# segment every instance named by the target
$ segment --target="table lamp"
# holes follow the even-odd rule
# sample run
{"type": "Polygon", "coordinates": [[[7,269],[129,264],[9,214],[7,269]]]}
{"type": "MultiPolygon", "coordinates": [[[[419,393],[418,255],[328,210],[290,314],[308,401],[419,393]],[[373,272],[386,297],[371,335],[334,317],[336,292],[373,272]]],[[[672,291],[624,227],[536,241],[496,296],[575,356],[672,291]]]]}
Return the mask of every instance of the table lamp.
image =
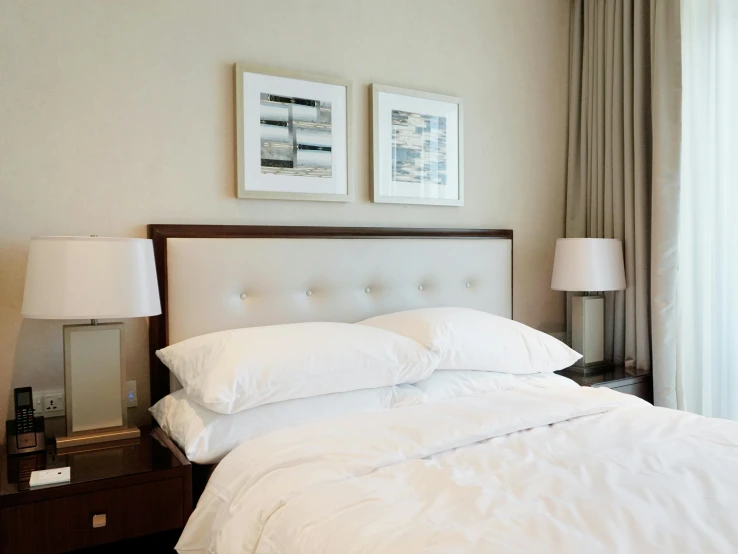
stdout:
{"type": "Polygon", "coordinates": [[[98,323],[99,319],[135,318],[161,314],[152,243],[150,239],[91,237],[35,237],[31,239],[22,310],[23,317],[39,319],[89,319],[89,324],[63,326],[66,411],[66,436],[56,436],[58,448],[140,437],[140,431],[135,426],[129,427],[127,417],[124,327],[124,323],[98,323]]]}
{"type": "Polygon", "coordinates": [[[584,356],[571,369],[586,372],[605,362],[604,347],[604,296],[589,294],[594,291],[600,292],[626,289],[622,244],[618,239],[577,238],[567,239],[557,239],[551,287],[554,290],[578,292],[586,292],[584,296],[572,296],[571,310],[572,348],[584,356]]]}

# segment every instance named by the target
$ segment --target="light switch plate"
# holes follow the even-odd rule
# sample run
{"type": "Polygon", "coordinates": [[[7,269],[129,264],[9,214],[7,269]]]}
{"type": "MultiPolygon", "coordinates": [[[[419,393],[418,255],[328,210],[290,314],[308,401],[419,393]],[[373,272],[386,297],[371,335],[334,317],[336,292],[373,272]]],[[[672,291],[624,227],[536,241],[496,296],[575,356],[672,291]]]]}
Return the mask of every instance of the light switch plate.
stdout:
{"type": "MultiPolygon", "coordinates": [[[[43,409],[44,401],[43,397],[44,393],[38,390],[34,390],[32,395],[33,399],[33,403],[34,413],[35,416],[43,415],[43,409]]],[[[12,401],[10,407],[13,408],[12,401]]]]}
{"type": "Polygon", "coordinates": [[[127,406],[128,408],[137,407],[137,395],[136,380],[130,380],[126,382],[126,390],[127,406]]]}

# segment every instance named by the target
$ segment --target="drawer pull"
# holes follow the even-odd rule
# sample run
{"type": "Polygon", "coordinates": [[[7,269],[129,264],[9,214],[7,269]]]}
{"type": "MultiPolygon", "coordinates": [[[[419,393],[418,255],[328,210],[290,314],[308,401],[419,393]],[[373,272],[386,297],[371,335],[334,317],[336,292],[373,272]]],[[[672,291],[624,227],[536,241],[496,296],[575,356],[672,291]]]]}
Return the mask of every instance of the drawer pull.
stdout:
{"type": "Polygon", "coordinates": [[[92,516],[92,527],[95,528],[101,528],[106,526],[106,514],[97,514],[92,516]]]}

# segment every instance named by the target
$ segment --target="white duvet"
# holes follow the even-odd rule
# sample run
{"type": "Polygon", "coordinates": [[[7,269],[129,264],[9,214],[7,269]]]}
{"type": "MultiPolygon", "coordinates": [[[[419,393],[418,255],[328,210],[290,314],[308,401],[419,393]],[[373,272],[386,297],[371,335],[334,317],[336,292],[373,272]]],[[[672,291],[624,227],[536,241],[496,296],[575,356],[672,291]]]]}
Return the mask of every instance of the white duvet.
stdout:
{"type": "Polygon", "coordinates": [[[638,399],[605,389],[554,386],[548,389],[539,384],[440,402],[357,415],[289,428],[246,442],[227,455],[214,472],[177,546],[178,552],[285,554],[551,553],[691,553],[738,552],[738,424],[654,407],[638,399]]]}

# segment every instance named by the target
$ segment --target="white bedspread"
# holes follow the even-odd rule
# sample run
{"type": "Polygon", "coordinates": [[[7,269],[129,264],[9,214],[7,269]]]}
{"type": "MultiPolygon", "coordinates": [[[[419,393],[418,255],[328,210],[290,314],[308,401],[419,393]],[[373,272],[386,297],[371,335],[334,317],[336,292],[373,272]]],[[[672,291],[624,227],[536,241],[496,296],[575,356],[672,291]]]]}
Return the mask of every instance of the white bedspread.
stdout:
{"type": "Polygon", "coordinates": [[[242,444],[227,456],[216,469],[176,548],[180,552],[287,554],[542,553],[691,553],[738,552],[738,424],[653,407],[639,399],[605,389],[529,386],[482,395],[343,418],[283,430],[242,444]]]}

